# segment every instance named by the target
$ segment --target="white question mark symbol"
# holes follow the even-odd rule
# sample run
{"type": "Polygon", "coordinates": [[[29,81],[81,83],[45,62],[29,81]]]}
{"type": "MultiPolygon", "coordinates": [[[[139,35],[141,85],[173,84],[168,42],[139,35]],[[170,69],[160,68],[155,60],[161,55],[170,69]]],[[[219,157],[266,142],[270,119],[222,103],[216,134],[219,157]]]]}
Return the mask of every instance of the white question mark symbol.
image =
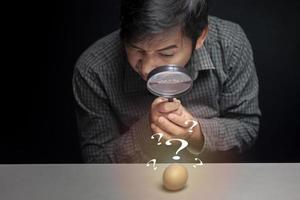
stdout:
{"type": "Polygon", "coordinates": [[[203,164],[203,163],[199,158],[195,158],[195,161],[197,161],[198,159],[199,163],[192,166],[194,167],[195,168],[198,166],[202,166],[203,164]]]}
{"type": "Polygon", "coordinates": [[[152,139],[156,138],[154,137],[155,135],[159,135],[158,141],[157,145],[161,145],[161,142],[160,141],[163,136],[163,133],[156,133],[152,135],[151,138],[152,139]]]}
{"type": "Polygon", "coordinates": [[[156,159],[153,159],[149,161],[146,165],[148,167],[149,167],[151,162],[153,163],[153,169],[155,170],[158,168],[154,165],[156,164],[156,159]]]}
{"type": "Polygon", "coordinates": [[[180,151],[188,146],[188,142],[186,140],[180,139],[170,139],[166,141],[165,144],[168,145],[172,145],[171,141],[180,141],[181,143],[180,149],[179,147],[177,151],[176,150],[176,155],[172,157],[174,160],[179,160],[180,158],[181,157],[177,155],[179,151],[180,151]]]}
{"type": "Polygon", "coordinates": [[[187,122],[186,120],[184,124],[187,125],[191,122],[193,123],[191,127],[190,126],[188,132],[191,133],[193,132],[193,128],[198,124],[198,122],[194,120],[187,120],[187,122]]]}

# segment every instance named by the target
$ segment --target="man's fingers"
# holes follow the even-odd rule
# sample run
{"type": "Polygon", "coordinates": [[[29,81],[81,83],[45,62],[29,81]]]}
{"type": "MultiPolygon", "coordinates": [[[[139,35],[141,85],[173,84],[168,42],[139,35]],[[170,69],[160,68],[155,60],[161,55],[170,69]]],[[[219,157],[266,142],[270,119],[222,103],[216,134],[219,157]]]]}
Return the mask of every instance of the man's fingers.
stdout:
{"type": "Polygon", "coordinates": [[[181,104],[181,101],[179,99],[175,98],[173,98],[173,101],[178,103],[181,104]]]}
{"type": "Polygon", "coordinates": [[[182,136],[187,133],[187,130],[186,129],[179,126],[170,121],[164,117],[159,117],[158,121],[159,125],[160,128],[166,132],[174,136],[180,137],[184,137],[182,136]]]}
{"type": "MultiPolygon", "coordinates": [[[[173,101],[179,105],[178,109],[177,109],[173,111],[169,111],[173,113],[174,113],[178,115],[181,115],[183,112],[183,106],[181,105],[181,101],[179,99],[175,98],[173,98],[173,101]]],[[[167,113],[169,113],[168,111],[167,113]]]]}
{"type": "Polygon", "coordinates": [[[180,103],[178,102],[172,101],[174,102],[163,102],[156,106],[158,106],[158,111],[162,113],[167,113],[176,111],[180,106],[180,103]]]}
{"type": "Polygon", "coordinates": [[[168,99],[160,97],[159,97],[157,98],[153,101],[153,102],[151,106],[152,108],[156,106],[161,103],[169,101],[168,100],[168,99]]]}
{"type": "Polygon", "coordinates": [[[183,107],[181,104],[178,109],[171,113],[173,113],[178,115],[182,115],[183,111],[183,107]]]}
{"type": "Polygon", "coordinates": [[[164,131],[154,124],[151,124],[151,128],[153,132],[158,133],[163,133],[163,138],[164,140],[168,140],[172,138],[169,134],[164,131]]]}
{"type": "Polygon", "coordinates": [[[167,115],[168,120],[169,120],[178,125],[179,126],[184,127],[182,128],[187,128],[191,127],[192,123],[191,124],[190,120],[184,119],[183,117],[173,113],[167,115]]]}

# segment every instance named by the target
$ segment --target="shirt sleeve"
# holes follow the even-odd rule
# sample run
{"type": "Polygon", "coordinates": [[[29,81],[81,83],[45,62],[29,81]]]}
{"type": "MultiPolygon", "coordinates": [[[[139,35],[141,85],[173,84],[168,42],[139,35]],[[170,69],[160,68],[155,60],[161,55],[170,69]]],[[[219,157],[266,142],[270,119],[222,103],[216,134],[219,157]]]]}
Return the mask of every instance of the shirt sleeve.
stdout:
{"type": "Polygon", "coordinates": [[[198,119],[204,138],[204,143],[203,148],[200,154],[205,152],[233,150],[241,154],[245,150],[253,145],[257,137],[259,129],[259,119],[261,115],[258,102],[258,93],[259,89],[258,80],[255,68],[251,46],[246,36],[241,28],[237,34],[239,38],[239,43],[235,44],[231,56],[226,60],[228,61],[226,70],[227,78],[223,85],[219,102],[220,110],[220,116],[218,117],[208,119],[202,118],[198,119]]]}
{"type": "Polygon", "coordinates": [[[151,150],[151,146],[145,141],[150,139],[151,131],[148,121],[148,113],[129,128],[125,133],[121,134],[119,124],[115,115],[111,107],[104,88],[102,86],[101,82],[97,76],[90,68],[84,68],[79,66],[86,64],[83,62],[78,62],[73,75],[73,91],[75,98],[77,122],[82,155],[84,162],[97,163],[118,163],[141,162],[148,160],[148,155],[142,150],[145,149],[151,150]],[[149,145],[146,148],[145,145],[149,145]]]}

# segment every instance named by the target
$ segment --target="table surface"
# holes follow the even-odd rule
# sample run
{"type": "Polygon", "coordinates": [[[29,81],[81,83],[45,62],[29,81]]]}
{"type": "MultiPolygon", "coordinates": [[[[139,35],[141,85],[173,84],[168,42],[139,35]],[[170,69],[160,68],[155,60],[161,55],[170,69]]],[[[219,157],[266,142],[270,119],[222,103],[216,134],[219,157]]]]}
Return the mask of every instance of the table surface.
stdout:
{"type": "Polygon", "coordinates": [[[81,164],[17,165],[0,165],[0,199],[3,200],[55,200],[61,199],[66,200],[100,200],[135,199],[139,200],[146,199],[178,199],[182,200],[186,199],[233,200],[272,200],[277,199],[300,200],[300,163],[240,163],[206,164],[194,168],[192,164],[187,164],[183,164],[187,168],[189,175],[188,181],[185,188],[176,192],[170,192],[165,190],[162,185],[162,176],[164,169],[170,164],[157,164],[157,170],[153,170],[152,166],[147,167],[145,164],[81,164]]]}

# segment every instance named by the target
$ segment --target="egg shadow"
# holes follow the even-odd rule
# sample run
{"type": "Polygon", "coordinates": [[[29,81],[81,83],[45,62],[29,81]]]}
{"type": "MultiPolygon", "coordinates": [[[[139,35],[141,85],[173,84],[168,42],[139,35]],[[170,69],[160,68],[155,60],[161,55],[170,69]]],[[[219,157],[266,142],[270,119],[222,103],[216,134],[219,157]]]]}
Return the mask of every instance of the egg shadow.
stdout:
{"type": "Polygon", "coordinates": [[[166,188],[163,184],[159,183],[158,185],[158,189],[163,192],[172,193],[180,192],[186,190],[186,189],[188,186],[188,184],[186,184],[183,188],[176,190],[170,190],[166,188]]]}

